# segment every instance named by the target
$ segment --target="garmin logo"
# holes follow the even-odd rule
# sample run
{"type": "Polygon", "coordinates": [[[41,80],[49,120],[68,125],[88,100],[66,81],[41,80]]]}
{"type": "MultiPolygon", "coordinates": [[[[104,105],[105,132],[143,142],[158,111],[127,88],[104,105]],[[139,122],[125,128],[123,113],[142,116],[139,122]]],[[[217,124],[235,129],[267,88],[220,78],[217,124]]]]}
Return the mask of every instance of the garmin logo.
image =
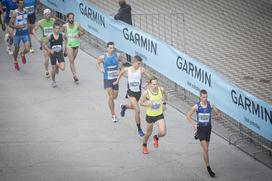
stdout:
{"type": "Polygon", "coordinates": [[[123,31],[123,35],[125,39],[142,48],[149,52],[155,54],[153,55],[157,55],[157,42],[155,42],[150,39],[149,39],[138,33],[134,33],[133,31],[128,29],[129,28],[124,28],[123,31]]]}
{"type": "Polygon", "coordinates": [[[80,11],[82,15],[86,16],[88,18],[92,21],[99,25],[104,27],[105,29],[105,17],[98,12],[93,9],[92,8],[87,6],[82,3],[80,3],[79,6],[80,11]]]}
{"type": "Polygon", "coordinates": [[[235,91],[236,90],[232,90],[231,92],[231,96],[233,103],[237,105],[239,107],[259,118],[266,121],[266,122],[270,122],[271,125],[272,123],[272,111],[268,108],[264,107],[261,105],[252,100],[245,96],[243,96],[235,91]]]}
{"type": "Polygon", "coordinates": [[[184,57],[178,56],[176,62],[176,64],[177,68],[189,75],[200,82],[211,87],[212,83],[212,78],[211,73],[208,72],[198,67],[192,63],[183,58],[184,57]]]}

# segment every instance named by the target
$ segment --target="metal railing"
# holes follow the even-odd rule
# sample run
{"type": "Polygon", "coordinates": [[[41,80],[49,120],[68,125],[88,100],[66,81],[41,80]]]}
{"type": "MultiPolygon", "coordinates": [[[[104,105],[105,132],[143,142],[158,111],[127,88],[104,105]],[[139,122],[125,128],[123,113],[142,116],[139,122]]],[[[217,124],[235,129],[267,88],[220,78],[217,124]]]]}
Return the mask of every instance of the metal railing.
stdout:
{"type": "Polygon", "coordinates": [[[136,14],[132,14],[132,19],[133,25],[159,38],[163,41],[167,43],[176,48],[186,52],[186,27],[184,13],[149,13],[151,14],[145,13],[143,13],[136,14]],[[169,27],[169,29],[165,29],[165,27],[169,27]]]}

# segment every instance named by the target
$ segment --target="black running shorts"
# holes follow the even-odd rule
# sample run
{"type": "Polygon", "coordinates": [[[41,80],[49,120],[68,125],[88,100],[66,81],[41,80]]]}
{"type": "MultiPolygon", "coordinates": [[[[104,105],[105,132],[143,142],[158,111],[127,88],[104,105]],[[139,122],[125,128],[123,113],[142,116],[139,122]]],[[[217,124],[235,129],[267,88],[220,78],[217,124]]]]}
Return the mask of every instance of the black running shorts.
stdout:
{"type": "Polygon", "coordinates": [[[56,65],[57,60],[59,62],[57,63],[65,62],[63,54],[63,52],[60,52],[56,53],[56,52],[52,55],[50,55],[51,65],[56,65]]]}
{"type": "Polygon", "coordinates": [[[137,101],[138,102],[140,100],[141,96],[141,92],[134,92],[129,89],[128,88],[127,93],[128,97],[134,97],[137,101]]]}
{"type": "Polygon", "coordinates": [[[164,114],[161,114],[157,116],[152,116],[146,115],[146,122],[151,123],[155,123],[159,120],[164,119],[164,114]]]}
{"type": "Polygon", "coordinates": [[[29,24],[35,24],[36,20],[36,14],[34,13],[28,15],[28,20],[29,24]]]}
{"type": "Polygon", "coordinates": [[[200,141],[201,141],[205,140],[209,142],[210,140],[211,130],[211,126],[198,126],[197,129],[197,134],[200,141]]]}
{"type": "Polygon", "coordinates": [[[114,85],[113,86],[113,82],[114,82],[118,79],[114,79],[110,80],[104,79],[104,89],[106,89],[110,88],[117,91],[118,89],[119,91],[119,85],[118,84],[114,85]]]}

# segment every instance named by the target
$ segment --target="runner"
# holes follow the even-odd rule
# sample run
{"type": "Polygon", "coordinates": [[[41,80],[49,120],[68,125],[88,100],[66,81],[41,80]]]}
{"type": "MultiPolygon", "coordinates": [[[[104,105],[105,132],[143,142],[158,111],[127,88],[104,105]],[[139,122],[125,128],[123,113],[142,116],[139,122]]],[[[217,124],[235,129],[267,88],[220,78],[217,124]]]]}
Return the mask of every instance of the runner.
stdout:
{"type": "Polygon", "coordinates": [[[122,59],[120,54],[116,52],[113,42],[108,42],[107,45],[107,53],[98,57],[97,61],[98,61],[96,66],[104,75],[104,88],[107,92],[108,96],[108,105],[110,109],[112,116],[112,122],[116,123],[118,121],[116,117],[114,100],[116,99],[118,95],[119,85],[117,84],[113,84],[117,79],[118,71],[120,70],[119,65],[120,64],[122,59]],[[102,64],[103,66],[100,65],[102,64]]]}
{"type": "Polygon", "coordinates": [[[24,49],[20,54],[22,61],[23,64],[26,64],[26,60],[25,56],[29,51],[30,42],[29,41],[29,33],[27,19],[27,12],[24,8],[24,0],[18,0],[17,3],[18,7],[19,8],[12,12],[12,13],[10,21],[10,27],[15,30],[14,35],[14,46],[15,48],[13,53],[14,59],[14,63],[15,69],[19,71],[19,65],[17,60],[18,56],[18,53],[20,48],[20,44],[21,40],[23,41],[24,45],[24,49]]]}
{"type": "Polygon", "coordinates": [[[127,95],[129,100],[129,104],[123,105],[125,104],[121,104],[120,109],[120,114],[122,118],[123,116],[124,118],[126,109],[134,109],[135,113],[135,119],[138,131],[139,136],[143,137],[145,135],[144,134],[141,128],[140,111],[140,107],[138,103],[139,100],[141,96],[142,74],[143,75],[144,74],[148,77],[150,78],[150,76],[147,72],[143,67],[141,67],[142,58],[140,56],[136,55],[133,59],[131,67],[127,67],[122,70],[119,74],[117,80],[114,84],[117,84],[121,78],[124,73],[127,75],[128,79],[128,86],[127,95]]]}
{"type": "Polygon", "coordinates": [[[57,72],[58,74],[58,69],[61,69],[63,72],[65,69],[65,64],[63,52],[64,39],[64,35],[60,32],[60,26],[58,23],[54,23],[54,28],[53,33],[49,34],[46,39],[44,46],[45,50],[50,54],[50,57],[52,68],[51,74],[52,78],[52,86],[54,89],[57,85],[55,80],[55,76],[57,72]],[[58,60],[58,64],[57,62],[58,60]]]}
{"type": "Polygon", "coordinates": [[[5,11],[3,7],[2,6],[1,2],[0,1],[0,23],[3,33],[6,29],[5,22],[4,21],[4,17],[3,19],[4,15],[4,11],[5,11]]]}
{"type": "MultiPolygon", "coordinates": [[[[43,13],[44,14],[44,18],[37,22],[34,29],[33,34],[36,38],[38,40],[39,40],[42,45],[44,44],[48,35],[52,34],[53,30],[53,26],[55,21],[55,19],[51,17],[51,10],[49,9],[45,9],[43,13]],[[40,27],[42,34],[42,36],[40,37],[38,36],[37,31],[40,27]]],[[[50,52],[44,49],[43,51],[44,59],[45,77],[47,78],[51,77],[50,76],[48,69],[49,65],[49,60],[50,52]]]]}
{"type": "Polygon", "coordinates": [[[211,170],[209,162],[208,150],[210,138],[211,130],[212,126],[211,125],[211,116],[212,110],[215,114],[215,118],[218,119],[220,118],[220,115],[215,106],[210,103],[207,99],[207,91],[205,90],[201,90],[200,93],[200,99],[197,104],[194,105],[189,113],[188,112],[187,118],[190,123],[191,123],[195,132],[195,139],[199,139],[203,152],[203,158],[209,174],[211,177],[215,177],[215,173],[211,170]],[[192,117],[195,112],[197,115],[197,124],[195,124],[192,117]]]}
{"type": "MultiPolygon", "coordinates": [[[[71,71],[73,75],[74,82],[78,84],[79,80],[76,74],[75,60],[78,53],[78,51],[80,44],[80,35],[81,37],[84,33],[84,31],[81,27],[79,23],[74,22],[74,14],[70,12],[67,15],[68,22],[67,23],[63,25],[63,30],[67,39],[66,43],[67,51],[68,58],[70,62],[70,65],[71,71]]],[[[65,53],[66,55],[66,52],[65,53]]]]}
{"type": "Polygon", "coordinates": [[[30,48],[30,53],[34,53],[34,50],[32,44],[31,37],[30,35],[33,35],[33,30],[35,26],[36,18],[36,12],[37,0],[25,0],[25,8],[28,14],[28,19],[29,31],[30,48]]]}
{"type": "Polygon", "coordinates": [[[13,11],[18,8],[17,5],[17,0],[2,0],[1,3],[2,5],[6,7],[6,9],[5,22],[7,26],[8,28],[9,26],[8,31],[5,36],[6,51],[11,55],[13,54],[13,52],[11,48],[13,41],[14,29],[9,27],[11,16],[13,11]]]}
{"type": "Polygon", "coordinates": [[[149,153],[147,146],[147,144],[148,140],[152,133],[153,128],[153,124],[157,122],[158,124],[158,134],[153,136],[154,144],[152,145],[156,148],[160,147],[159,146],[159,138],[165,136],[166,134],[166,126],[163,112],[165,111],[167,98],[166,94],[163,88],[158,86],[158,82],[156,77],[152,77],[150,80],[150,88],[147,89],[142,96],[140,101],[140,105],[146,107],[146,117],[147,127],[146,132],[142,146],[143,146],[143,151],[144,155],[149,153]]]}

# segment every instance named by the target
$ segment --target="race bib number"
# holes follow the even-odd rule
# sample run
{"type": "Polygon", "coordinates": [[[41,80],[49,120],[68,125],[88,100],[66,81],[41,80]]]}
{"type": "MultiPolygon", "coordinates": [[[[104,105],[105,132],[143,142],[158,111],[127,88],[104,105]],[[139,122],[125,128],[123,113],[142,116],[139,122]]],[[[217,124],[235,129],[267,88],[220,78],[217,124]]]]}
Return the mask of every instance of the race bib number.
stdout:
{"type": "Polygon", "coordinates": [[[79,39],[79,37],[78,33],[69,33],[68,36],[68,38],[75,39],[79,39]]]}
{"type": "Polygon", "coordinates": [[[199,113],[199,122],[202,123],[208,123],[210,119],[210,113],[199,113]]]}
{"type": "Polygon", "coordinates": [[[44,30],[44,36],[47,36],[53,32],[53,27],[45,27],[44,30]]]}
{"type": "Polygon", "coordinates": [[[140,80],[130,80],[129,83],[129,88],[131,91],[138,92],[140,91],[140,80]]]}
{"type": "Polygon", "coordinates": [[[118,74],[118,71],[116,70],[110,70],[112,71],[108,71],[108,78],[109,80],[114,79],[116,79],[118,74]]]}
{"type": "Polygon", "coordinates": [[[33,14],[35,12],[35,8],[33,4],[32,6],[26,7],[25,8],[27,13],[29,14],[33,14]]]}
{"type": "Polygon", "coordinates": [[[54,45],[53,47],[52,45],[52,50],[55,52],[61,52],[62,50],[62,46],[60,45],[54,45]]]}
{"type": "Polygon", "coordinates": [[[159,110],[161,105],[161,103],[159,102],[153,102],[152,106],[152,110],[155,111],[159,110]]]}

